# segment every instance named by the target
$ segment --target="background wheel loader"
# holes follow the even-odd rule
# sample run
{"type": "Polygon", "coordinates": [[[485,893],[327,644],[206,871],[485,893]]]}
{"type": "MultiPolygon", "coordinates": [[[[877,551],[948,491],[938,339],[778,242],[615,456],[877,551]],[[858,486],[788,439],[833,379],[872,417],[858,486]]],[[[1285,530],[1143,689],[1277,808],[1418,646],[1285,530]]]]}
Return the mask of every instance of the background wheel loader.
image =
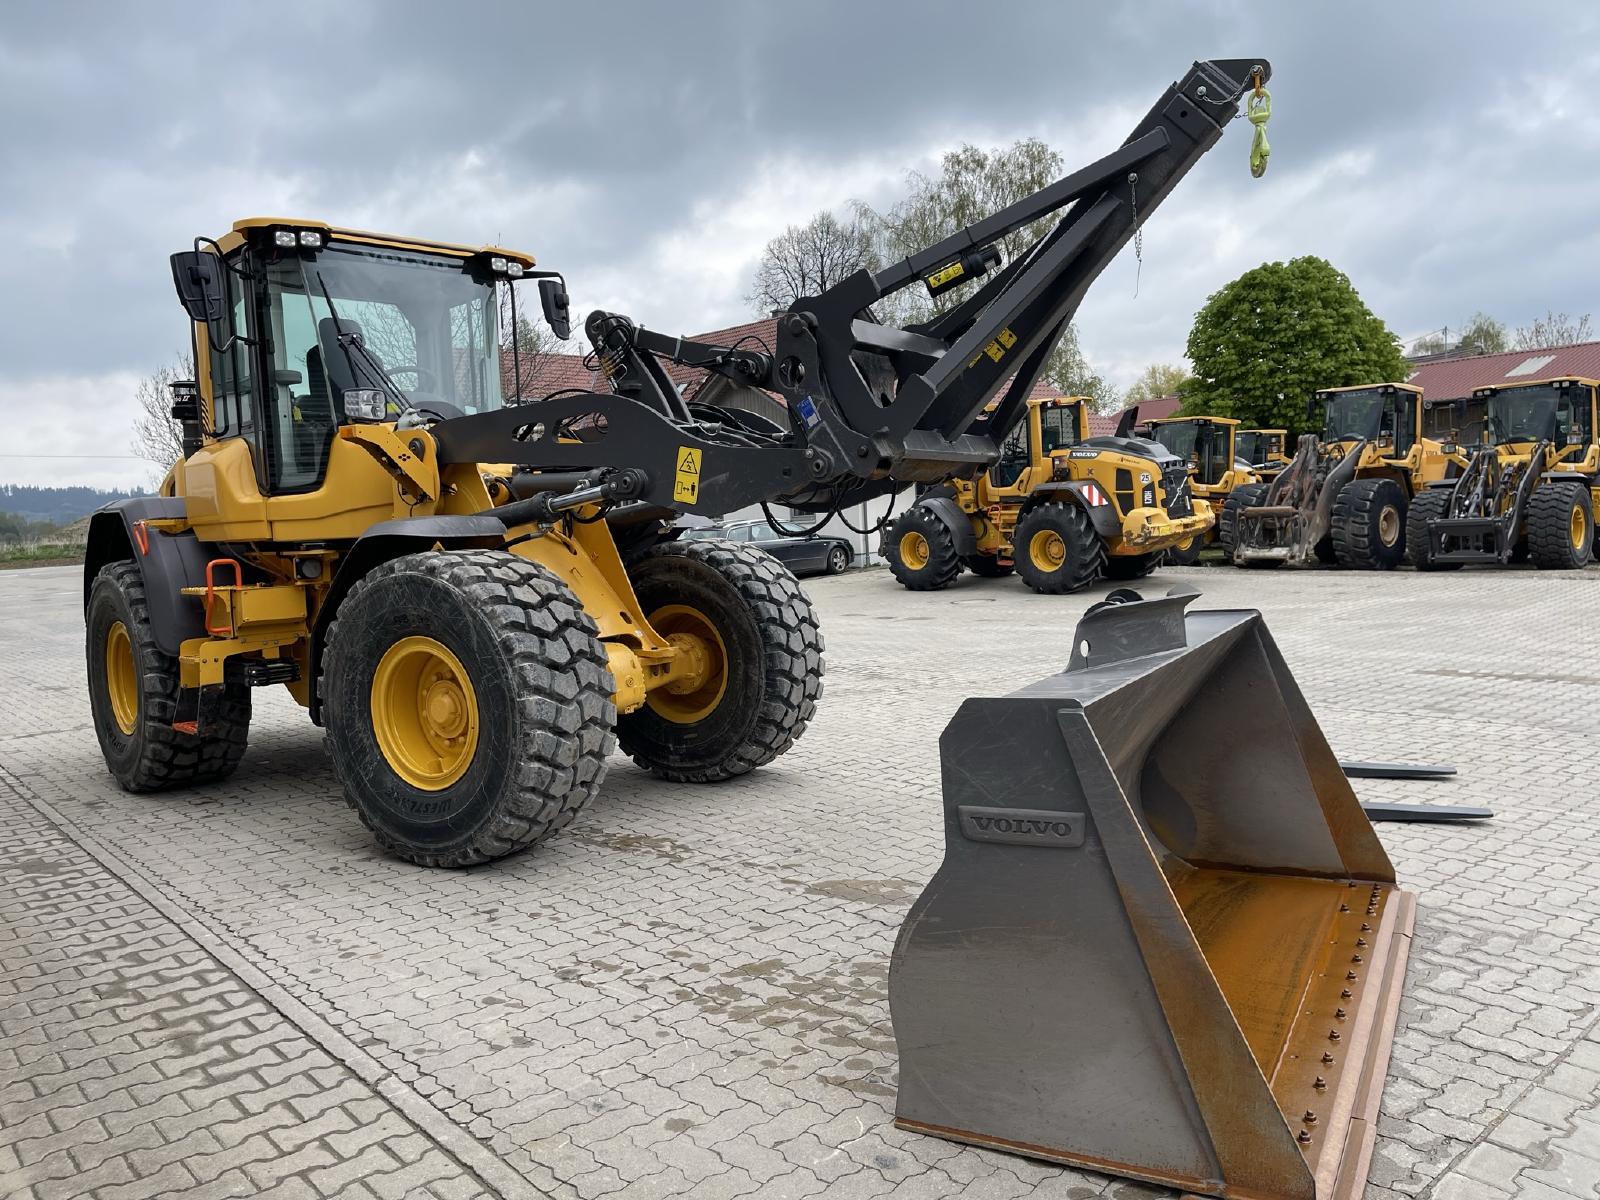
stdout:
{"type": "Polygon", "coordinates": [[[1482,388],[1473,395],[1484,411],[1479,444],[1458,479],[1434,484],[1414,499],[1408,533],[1408,559],[1420,570],[1448,569],[1471,563],[1501,564],[1526,559],[1546,569],[1580,569],[1596,558],[1595,510],[1600,504],[1600,444],[1597,440],[1596,380],[1573,378],[1482,388]]]}
{"type": "Polygon", "coordinates": [[[1241,429],[1236,434],[1236,451],[1238,458],[1249,465],[1262,481],[1270,480],[1291,461],[1285,450],[1287,443],[1287,429],[1241,429]]]}
{"type": "Polygon", "coordinates": [[[1240,486],[1261,482],[1238,443],[1242,436],[1237,419],[1222,417],[1200,416],[1155,419],[1147,423],[1148,435],[1189,465],[1190,485],[1196,507],[1209,509],[1213,519],[1209,528],[1166,551],[1165,561],[1176,566],[1196,563],[1205,547],[1216,543],[1231,556],[1233,536],[1231,527],[1224,527],[1220,521],[1228,497],[1240,486]]]}
{"type": "Polygon", "coordinates": [[[1222,523],[1233,532],[1233,562],[1242,567],[1271,567],[1318,562],[1351,568],[1385,570],[1399,566],[1405,556],[1406,513],[1413,495],[1465,464],[1460,455],[1422,433],[1421,390],[1403,382],[1330,389],[1318,393],[1311,404],[1324,406],[1323,434],[1302,436],[1292,461],[1270,481],[1237,488],[1226,503],[1222,523]]]}
{"type": "Polygon", "coordinates": [[[1044,593],[1076,592],[1103,578],[1134,579],[1150,574],[1168,548],[1196,541],[1211,524],[1208,509],[1192,506],[1186,462],[1157,443],[1134,437],[1089,437],[1087,397],[1029,399],[1027,417],[1003,440],[998,463],[972,481],[960,479],[924,491],[886,530],[881,548],[896,579],[912,591],[945,588],[965,567],[980,576],[997,577],[1017,572],[1033,590],[1044,593]]]}

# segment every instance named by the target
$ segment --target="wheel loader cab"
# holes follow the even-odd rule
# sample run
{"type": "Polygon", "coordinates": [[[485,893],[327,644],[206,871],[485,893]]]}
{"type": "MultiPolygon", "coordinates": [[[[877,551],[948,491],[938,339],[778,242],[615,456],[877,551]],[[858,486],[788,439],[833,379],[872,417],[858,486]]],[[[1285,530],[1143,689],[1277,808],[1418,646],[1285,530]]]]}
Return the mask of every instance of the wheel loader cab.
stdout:
{"type": "Polygon", "coordinates": [[[1345,451],[1358,440],[1364,440],[1375,456],[1391,459],[1405,459],[1419,442],[1421,427],[1420,390],[1407,385],[1384,384],[1327,390],[1317,393],[1317,401],[1324,407],[1322,442],[1328,446],[1338,445],[1345,451]]]}
{"type": "Polygon", "coordinates": [[[1197,491],[1230,487],[1230,474],[1236,471],[1237,452],[1236,439],[1238,421],[1228,418],[1196,417],[1158,419],[1150,422],[1152,438],[1190,465],[1192,483],[1197,491]]]}
{"type": "Polygon", "coordinates": [[[1002,443],[998,460],[981,481],[980,490],[992,494],[979,498],[982,504],[1001,498],[1001,494],[1013,499],[1027,491],[1030,484],[1035,485],[1052,477],[1054,455],[1088,439],[1088,399],[1084,397],[1048,397],[1030,401],[1027,419],[1017,425],[1002,443]]]}
{"type": "Polygon", "coordinates": [[[196,326],[197,360],[209,443],[242,442],[257,486],[264,497],[312,492],[323,486],[336,433],[341,426],[469,415],[502,406],[498,292],[533,264],[531,259],[504,251],[435,245],[336,230],[330,226],[256,219],[238,222],[229,235],[199,251],[174,257],[175,273],[201,254],[218,255],[222,269],[214,274],[223,295],[196,326]]]}

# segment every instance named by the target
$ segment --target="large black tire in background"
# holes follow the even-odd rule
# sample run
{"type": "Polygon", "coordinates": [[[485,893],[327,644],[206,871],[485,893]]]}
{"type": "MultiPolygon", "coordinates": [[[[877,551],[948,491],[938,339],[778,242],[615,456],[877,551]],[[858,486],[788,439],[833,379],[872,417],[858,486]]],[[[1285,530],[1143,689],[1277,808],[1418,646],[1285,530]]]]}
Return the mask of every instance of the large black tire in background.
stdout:
{"type": "Polygon", "coordinates": [[[1231,563],[1238,538],[1239,513],[1242,508],[1259,506],[1264,501],[1268,486],[1264,483],[1242,485],[1234,489],[1225,499],[1222,511],[1218,519],[1218,543],[1231,563]]]}
{"type": "Polygon", "coordinates": [[[1437,562],[1433,560],[1428,528],[1431,522],[1444,518],[1448,514],[1451,488],[1429,488],[1417,494],[1410,505],[1406,520],[1406,561],[1419,571],[1436,571],[1460,568],[1462,564],[1437,562]]]}
{"type": "Polygon", "coordinates": [[[823,639],[809,600],[789,570],[755,547],[715,539],[660,544],[629,566],[630,578],[644,615],[663,637],[685,632],[712,641],[721,672],[713,671],[700,688],[683,694],[663,688],[653,691],[643,707],[618,719],[617,730],[621,747],[638,765],[664,778],[688,782],[716,782],[744,774],[781,756],[806,729],[822,691],[823,639]]]}
{"type": "Polygon", "coordinates": [[[1106,578],[1121,581],[1136,580],[1150,575],[1162,560],[1164,551],[1145,554],[1126,556],[1106,555],[1103,571],[1106,578]]]}
{"type": "Polygon", "coordinates": [[[1013,534],[1013,556],[1018,575],[1036,592],[1054,594],[1077,592],[1095,583],[1102,575],[1106,559],[1104,546],[1084,509],[1074,502],[1057,500],[1040,503],[1019,518],[1013,534]]]}
{"type": "Polygon", "coordinates": [[[323,714],[333,766],[348,800],[385,849],[425,866],[461,867],[502,857],[537,843],[569,823],[599,789],[614,742],[613,680],[595,624],[567,586],[546,569],[503,551],[430,551],[402,557],[374,568],[349,591],[328,631],[322,678],[323,714]]]}
{"type": "Polygon", "coordinates": [[[951,531],[935,513],[923,505],[914,505],[893,522],[884,541],[884,550],[893,576],[909,590],[938,590],[947,586],[959,575],[962,565],[951,531]]]}
{"type": "Polygon", "coordinates": [[[1001,563],[996,555],[975,554],[962,557],[961,562],[975,575],[985,578],[999,578],[1011,576],[1015,569],[1014,563],[1001,563]]]}
{"type": "Polygon", "coordinates": [[[1373,570],[1390,570],[1400,565],[1406,554],[1407,497],[1399,484],[1390,479],[1356,479],[1344,485],[1335,498],[1332,509],[1330,534],[1337,563],[1342,567],[1373,570]]]}
{"type": "Polygon", "coordinates": [[[1529,499],[1526,522],[1529,557],[1541,569],[1576,570],[1588,565],[1593,541],[1594,518],[1589,490],[1582,482],[1547,482],[1537,487],[1529,499]]]}
{"type": "Polygon", "coordinates": [[[219,697],[208,701],[205,734],[197,736],[173,730],[180,692],[178,661],[158,648],[151,628],[142,573],[134,562],[116,562],[101,569],[92,586],[86,611],[86,658],[92,719],[108,769],[124,790],[138,793],[217,781],[232,773],[246,751],[251,713],[250,689],[242,684],[225,684],[219,697]]]}

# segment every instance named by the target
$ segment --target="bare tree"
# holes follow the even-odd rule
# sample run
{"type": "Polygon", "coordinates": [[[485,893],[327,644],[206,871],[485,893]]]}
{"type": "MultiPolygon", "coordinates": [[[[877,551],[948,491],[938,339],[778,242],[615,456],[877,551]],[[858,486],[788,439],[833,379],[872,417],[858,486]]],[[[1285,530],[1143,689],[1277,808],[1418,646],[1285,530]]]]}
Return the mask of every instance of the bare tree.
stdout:
{"type": "Polygon", "coordinates": [[[1575,319],[1566,314],[1548,311],[1544,316],[1536,319],[1531,325],[1516,328],[1512,348],[1519,351],[1556,348],[1592,340],[1591,316],[1587,314],[1575,319]]]}
{"type": "Polygon", "coordinates": [[[169,416],[172,402],[170,385],[174,380],[195,380],[193,358],[189,352],[178,354],[172,364],[159,367],[138,383],[135,395],[136,409],[131,447],[134,454],[155,464],[163,475],[183,454],[180,425],[169,416]]]}
{"type": "Polygon", "coordinates": [[[875,269],[878,263],[872,230],[858,213],[842,221],[832,213],[822,211],[803,226],[789,226],[784,233],[771,240],[764,249],[747,300],[761,316],[784,309],[802,296],[814,295],[862,269],[875,269]]]}

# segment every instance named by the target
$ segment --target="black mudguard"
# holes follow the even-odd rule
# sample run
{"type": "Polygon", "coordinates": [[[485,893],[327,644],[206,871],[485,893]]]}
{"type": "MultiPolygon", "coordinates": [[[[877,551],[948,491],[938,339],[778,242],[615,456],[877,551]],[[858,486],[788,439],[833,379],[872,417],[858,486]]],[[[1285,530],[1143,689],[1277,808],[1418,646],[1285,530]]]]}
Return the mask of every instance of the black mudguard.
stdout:
{"type": "Polygon", "coordinates": [[[202,606],[197,599],[182,595],[181,588],[205,585],[205,563],[218,554],[198,541],[193,533],[166,534],[139,524],[151,520],[184,518],[186,505],[182,498],[138,497],[109,504],[92,515],[86,549],[84,572],[84,606],[100,569],[114,562],[133,561],[141,567],[153,636],[162,651],[176,657],[184,640],[205,635],[202,606]]]}
{"type": "Polygon", "coordinates": [[[1115,538],[1121,534],[1121,520],[1107,494],[1098,484],[1094,485],[1106,499],[1106,503],[1094,504],[1085,493],[1089,481],[1064,481],[1044,484],[1032,491],[1027,509],[1049,500],[1067,500],[1075,503],[1086,512],[1096,533],[1103,539],[1115,538]]]}
{"type": "Polygon", "coordinates": [[[964,557],[977,554],[977,542],[972,520],[953,499],[943,496],[925,496],[917,501],[917,505],[933,513],[948,529],[953,537],[957,554],[964,557]]]}

